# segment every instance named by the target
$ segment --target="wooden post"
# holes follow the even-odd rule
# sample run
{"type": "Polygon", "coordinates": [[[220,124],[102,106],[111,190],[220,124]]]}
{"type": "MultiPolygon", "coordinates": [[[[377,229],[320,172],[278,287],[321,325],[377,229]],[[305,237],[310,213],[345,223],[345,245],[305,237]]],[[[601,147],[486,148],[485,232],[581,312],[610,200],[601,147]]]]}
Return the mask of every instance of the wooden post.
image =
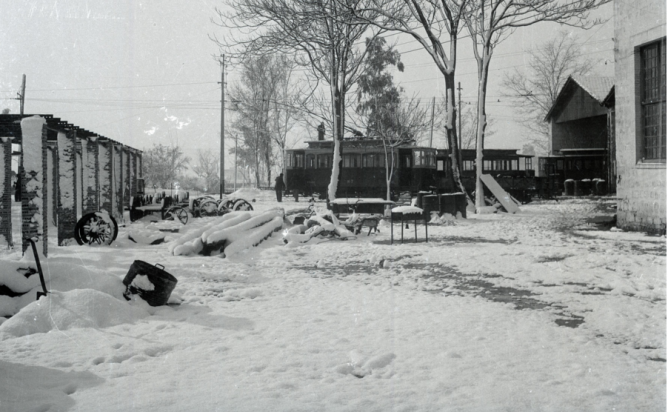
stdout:
{"type": "Polygon", "coordinates": [[[21,119],[21,126],[23,166],[20,171],[21,175],[22,203],[22,250],[23,254],[31,246],[30,239],[37,239],[36,243],[42,242],[42,252],[46,257],[48,250],[48,236],[46,220],[47,193],[48,189],[46,183],[46,136],[45,119],[39,116],[32,116],[21,119]]]}
{"type": "Polygon", "coordinates": [[[11,216],[12,196],[13,192],[11,182],[11,160],[12,146],[10,137],[0,137],[0,248],[5,249],[13,246],[12,233],[12,220],[11,216]]]}
{"type": "Polygon", "coordinates": [[[99,179],[98,175],[99,171],[98,161],[98,142],[97,136],[90,136],[82,142],[82,147],[85,152],[85,157],[83,167],[84,181],[85,185],[83,189],[84,194],[83,209],[83,215],[90,213],[99,211],[99,179]]]}
{"type": "Polygon", "coordinates": [[[107,139],[98,141],[98,176],[99,198],[99,206],[101,210],[105,210],[112,216],[113,184],[113,144],[107,139]]]}

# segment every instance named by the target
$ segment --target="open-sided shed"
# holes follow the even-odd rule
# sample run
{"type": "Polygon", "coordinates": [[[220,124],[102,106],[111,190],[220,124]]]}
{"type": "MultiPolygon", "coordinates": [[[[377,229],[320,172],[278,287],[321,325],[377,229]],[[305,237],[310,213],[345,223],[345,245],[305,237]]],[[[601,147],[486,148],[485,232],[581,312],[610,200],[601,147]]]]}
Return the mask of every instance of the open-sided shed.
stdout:
{"type": "Polygon", "coordinates": [[[123,219],[123,208],[137,192],[137,180],[141,175],[141,160],[142,152],[113,140],[69,123],[50,114],[20,115],[3,113],[0,117],[0,244],[10,248],[14,243],[12,236],[12,194],[19,194],[22,203],[21,216],[22,251],[27,249],[31,238],[41,242],[43,255],[48,254],[48,227],[57,227],[58,245],[65,245],[73,241],[76,222],[85,214],[106,210],[114,218],[123,219]],[[18,160],[18,179],[14,188],[11,182],[13,156],[18,160]]]}

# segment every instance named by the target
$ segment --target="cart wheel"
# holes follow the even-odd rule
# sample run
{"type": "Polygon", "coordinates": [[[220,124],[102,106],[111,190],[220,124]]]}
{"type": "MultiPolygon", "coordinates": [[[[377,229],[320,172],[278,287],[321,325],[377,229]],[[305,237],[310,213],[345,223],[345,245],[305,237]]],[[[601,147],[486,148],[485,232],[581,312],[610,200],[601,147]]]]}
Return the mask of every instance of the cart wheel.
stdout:
{"type": "Polygon", "coordinates": [[[165,214],[165,220],[173,220],[178,219],[181,223],[185,225],[187,223],[188,219],[188,215],[187,211],[183,208],[178,207],[176,208],[172,208],[166,211],[165,214]]]}
{"type": "Polygon", "coordinates": [[[252,211],[253,209],[252,205],[245,200],[241,199],[235,202],[233,207],[232,210],[237,211],[252,211]]]}
{"type": "Polygon", "coordinates": [[[234,209],[234,205],[236,201],[237,200],[228,200],[224,202],[223,201],[221,209],[226,209],[229,211],[235,210],[234,209]]]}
{"type": "Polygon", "coordinates": [[[78,244],[83,245],[109,245],[115,240],[118,233],[118,227],[114,218],[110,216],[105,217],[97,213],[89,213],[81,218],[77,223],[75,227],[75,238],[78,244]]]}
{"type": "Polygon", "coordinates": [[[205,216],[218,216],[218,205],[216,201],[214,200],[206,200],[201,203],[199,208],[200,214],[200,216],[204,217],[205,216]]]}

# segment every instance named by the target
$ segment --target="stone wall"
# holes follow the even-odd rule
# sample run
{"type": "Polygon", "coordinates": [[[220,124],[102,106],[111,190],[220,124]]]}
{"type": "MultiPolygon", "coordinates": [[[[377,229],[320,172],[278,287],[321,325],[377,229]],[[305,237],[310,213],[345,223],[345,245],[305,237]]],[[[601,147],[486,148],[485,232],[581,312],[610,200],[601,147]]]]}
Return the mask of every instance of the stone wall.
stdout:
{"type": "Polygon", "coordinates": [[[640,137],[641,123],[639,108],[639,87],[637,73],[639,62],[637,47],[662,38],[666,36],[666,0],[645,0],[641,2],[633,0],[616,0],[614,4],[616,49],[615,54],[615,113],[617,166],[618,226],[624,229],[666,233],[666,163],[655,163],[643,161],[642,142],[640,137]]]}

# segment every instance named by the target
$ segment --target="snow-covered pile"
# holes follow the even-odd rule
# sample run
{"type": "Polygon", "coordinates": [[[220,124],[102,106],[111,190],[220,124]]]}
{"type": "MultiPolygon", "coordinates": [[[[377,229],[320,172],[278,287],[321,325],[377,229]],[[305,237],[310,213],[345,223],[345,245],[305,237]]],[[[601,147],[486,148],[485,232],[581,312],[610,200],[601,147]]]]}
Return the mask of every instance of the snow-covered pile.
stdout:
{"type": "Polygon", "coordinates": [[[106,293],[91,289],[78,288],[67,292],[54,291],[37,301],[33,301],[14,316],[0,325],[0,338],[11,336],[17,337],[39,333],[46,333],[53,330],[63,331],[75,328],[101,328],[134,322],[138,319],[149,315],[148,311],[140,306],[133,306],[123,299],[120,300],[106,293]]]}
{"type": "Polygon", "coordinates": [[[211,223],[184,235],[172,242],[168,247],[169,251],[176,256],[200,254],[209,255],[221,255],[229,256],[243,250],[259,244],[273,233],[281,229],[283,225],[284,217],[284,209],[277,208],[263,212],[232,212],[216,219],[211,223]]]}
{"type": "MultiPolygon", "coordinates": [[[[104,271],[104,269],[89,265],[83,265],[75,259],[55,258],[46,259],[42,257],[41,264],[48,292],[54,290],[65,292],[80,289],[91,289],[106,293],[118,299],[122,299],[122,295],[125,287],[119,278],[104,271]]],[[[0,286],[5,286],[17,296],[0,295],[0,318],[14,315],[20,310],[31,303],[36,299],[36,293],[42,290],[36,264],[34,262],[30,253],[24,259],[16,261],[2,261],[2,270],[0,270],[0,286]]]]}
{"type": "Polygon", "coordinates": [[[345,240],[354,238],[354,234],[348,229],[344,223],[339,221],[330,210],[322,209],[318,209],[302,224],[294,226],[288,229],[283,232],[283,241],[290,247],[294,247],[304,243],[314,244],[334,238],[345,240]]]}

